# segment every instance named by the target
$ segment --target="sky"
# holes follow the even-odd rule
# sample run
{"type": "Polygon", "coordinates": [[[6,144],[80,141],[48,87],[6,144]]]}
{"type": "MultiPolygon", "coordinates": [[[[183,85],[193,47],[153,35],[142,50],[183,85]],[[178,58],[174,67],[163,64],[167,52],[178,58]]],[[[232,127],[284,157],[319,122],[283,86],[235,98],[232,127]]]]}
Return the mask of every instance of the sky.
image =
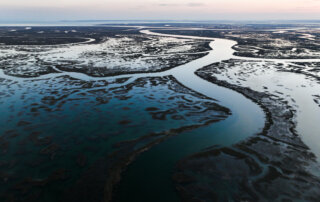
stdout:
{"type": "Polygon", "coordinates": [[[139,19],[144,20],[303,20],[307,19],[320,20],[320,0],[118,0],[114,1],[108,0],[0,0],[0,21],[41,21],[64,20],[137,20],[139,19]]]}

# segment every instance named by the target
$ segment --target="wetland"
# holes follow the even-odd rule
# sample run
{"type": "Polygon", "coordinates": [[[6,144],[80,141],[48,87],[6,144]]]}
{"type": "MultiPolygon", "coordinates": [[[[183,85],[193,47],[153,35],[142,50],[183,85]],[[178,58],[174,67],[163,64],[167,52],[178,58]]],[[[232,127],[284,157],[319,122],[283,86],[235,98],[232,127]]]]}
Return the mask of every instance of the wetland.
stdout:
{"type": "Polygon", "coordinates": [[[0,200],[5,201],[228,201],[317,201],[319,197],[320,176],[318,160],[320,156],[319,133],[320,102],[319,45],[320,30],[316,25],[302,26],[237,25],[181,24],[142,24],[129,26],[125,25],[66,26],[0,27],[0,153],[0,200]]]}

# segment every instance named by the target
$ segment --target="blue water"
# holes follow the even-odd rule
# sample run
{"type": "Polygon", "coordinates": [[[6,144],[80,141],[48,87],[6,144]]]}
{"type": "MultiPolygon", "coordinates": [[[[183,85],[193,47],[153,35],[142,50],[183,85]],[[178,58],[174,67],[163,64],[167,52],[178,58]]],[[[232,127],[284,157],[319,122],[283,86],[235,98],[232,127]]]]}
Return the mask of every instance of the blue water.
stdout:
{"type": "MultiPolygon", "coordinates": [[[[1,176],[5,181],[1,182],[0,195],[6,196],[11,195],[18,199],[25,200],[28,195],[33,197],[40,195],[32,201],[54,201],[61,200],[62,193],[73,187],[75,182],[80,179],[90,166],[95,166],[100,158],[107,158],[111,153],[126,147],[115,147],[116,143],[131,140],[156,132],[162,132],[170,129],[197,124],[201,124],[201,113],[193,116],[185,116],[191,111],[202,111],[201,106],[202,101],[213,102],[208,99],[199,97],[191,93],[172,90],[173,81],[167,80],[161,83],[153,84],[147,80],[143,84],[135,85],[126,92],[127,87],[111,89],[100,81],[85,82],[64,77],[58,77],[49,79],[14,82],[7,80],[0,80],[0,110],[0,150],[1,176]],[[177,120],[168,115],[165,120],[153,119],[150,112],[145,110],[149,107],[155,107],[159,110],[177,109],[176,114],[185,117],[185,119],[177,120]],[[50,177],[57,172],[62,172],[58,179],[50,177]],[[179,108],[179,104],[186,104],[188,108],[179,108]],[[45,183],[41,188],[37,186],[37,182],[45,183]],[[191,101],[181,100],[182,96],[191,101]],[[102,103],[101,99],[107,101],[102,103]],[[28,194],[24,193],[26,189],[28,194]]],[[[181,157],[212,144],[232,143],[242,139],[241,135],[232,137],[224,135],[223,129],[228,123],[223,121],[224,125],[216,124],[189,132],[182,133],[166,142],[162,143],[139,158],[138,163],[147,155],[151,155],[151,159],[144,161],[143,167],[154,166],[153,152],[160,157],[163,152],[163,161],[170,161],[165,169],[170,170],[176,161],[181,157]],[[176,155],[167,155],[167,152],[171,152],[176,155]],[[176,150],[172,150],[175,144],[177,144],[176,150]],[[221,134],[214,132],[221,130],[221,134]]],[[[161,183],[161,186],[172,186],[170,180],[161,183]]],[[[139,142],[133,149],[143,146],[149,142],[139,142]]],[[[164,172],[160,174],[170,179],[170,173],[164,172]]],[[[108,173],[95,173],[97,177],[106,175],[108,173]]],[[[230,118],[229,123],[233,122],[233,118],[230,118]]],[[[130,185],[134,186],[135,180],[130,185]]]]}
{"type": "MultiPolygon", "coordinates": [[[[216,146],[218,147],[229,146],[245,139],[253,134],[248,127],[238,125],[239,117],[233,115],[226,120],[208,126],[182,133],[156,146],[139,156],[137,160],[133,164],[129,166],[127,171],[123,174],[123,179],[117,188],[116,197],[115,195],[116,201],[160,201],[179,201],[172,179],[174,168],[178,161],[190,155],[209,147],[216,146]]],[[[264,123],[263,119],[262,120],[258,115],[255,123],[262,128],[264,123]]],[[[257,111],[256,115],[261,114],[257,111]]],[[[259,130],[256,131],[258,134],[259,130]]]]}

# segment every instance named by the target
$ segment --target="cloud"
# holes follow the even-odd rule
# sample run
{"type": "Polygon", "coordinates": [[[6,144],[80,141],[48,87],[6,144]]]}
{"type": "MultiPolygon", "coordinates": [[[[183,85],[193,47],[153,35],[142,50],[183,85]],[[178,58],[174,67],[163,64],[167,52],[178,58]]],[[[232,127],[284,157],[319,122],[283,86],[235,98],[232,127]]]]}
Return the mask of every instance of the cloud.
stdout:
{"type": "Polygon", "coordinates": [[[190,2],[192,3],[178,4],[162,3],[158,4],[158,6],[163,7],[201,7],[206,5],[202,3],[194,3],[190,2]]]}
{"type": "Polygon", "coordinates": [[[192,7],[201,7],[206,5],[202,3],[201,3],[188,3],[187,6],[192,7]]]}
{"type": "Polygon", "coordinates": [[[163,7],[175,7],[180,5],[178,4],[169,4],[165,3],[161,3],[159,4],[158,5],[158,6],[163,7]]]}

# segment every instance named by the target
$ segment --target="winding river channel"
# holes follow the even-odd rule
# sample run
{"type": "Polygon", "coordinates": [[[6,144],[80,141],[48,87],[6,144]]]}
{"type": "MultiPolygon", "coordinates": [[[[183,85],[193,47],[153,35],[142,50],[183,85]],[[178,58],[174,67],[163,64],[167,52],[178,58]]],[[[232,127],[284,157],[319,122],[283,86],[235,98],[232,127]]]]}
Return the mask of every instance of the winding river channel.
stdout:
{"type": "MultiPolygon", "coordinates": [[[[230,109],[232,113],[226,120],[188,132],[184,132],[152,148],[148,151],[142,154],[131,164],[123,175],[123,179],[117,189],[116,196],[117,201],[161,201],[179,201],[178,197],[175,192],[171,179],[173,169],[177,161],[182,158],[211,146],[229,146],[260,132],[264,128],[265,120],[265,115],[262,109],[255,103],[241,94],[227,88],[218,86],[195,75],[195,71],[205,66],[218,62],[231,59],[239,59],[260,61],[289,62],[303,61],[308,62],[320,61],[320,60],[278,60],[247,58],[237,57],[233,55],[234,51],[232,47],[237,44],[235,41],[224,39],[205,37],[163,34],[150,31],[142,28],[141,33],[145,34],[172,37],[196,39],[209,40],[212,49],[206,56],[166,71],[154,73],[143,73],[104,77],[92,77],[81,73],[71,72],[61,72],[44,75],[34,78],[20,78],[7,75],[0,69],[0,78],[3,78],[19,82],[25,80],[43,79],[66,75],[77,79],[88,80],[114,80],[120,78],[131,78],[124,83],[115,85],[124,85],[134,81],[139,78],[144,77],[160,77],[170,75],[174,76],[181,84],[208,97],[218,100],[219,104],[230,109]]],[[[303,136],[306,134],[306,143],[317,156],[320,157],[320,152],[317,144],[313,143],[318,137],[313,137],[315,131],[320,131],[319,118],[318,114],[319,109],[308,105],[299,107],[300,111],[298,114],[298,133],[303,136]],[[306,116],[312,117],[305,122],[306,116]],[[309,129],[312,124],[315,128],[309,129]]],[[[305,93],[311,93],[302,91],[294,95],[298,105],[304,105],[303,97],[305,93]]],[[[302,79],[303,75],[298,75],[302,79]]]]}

